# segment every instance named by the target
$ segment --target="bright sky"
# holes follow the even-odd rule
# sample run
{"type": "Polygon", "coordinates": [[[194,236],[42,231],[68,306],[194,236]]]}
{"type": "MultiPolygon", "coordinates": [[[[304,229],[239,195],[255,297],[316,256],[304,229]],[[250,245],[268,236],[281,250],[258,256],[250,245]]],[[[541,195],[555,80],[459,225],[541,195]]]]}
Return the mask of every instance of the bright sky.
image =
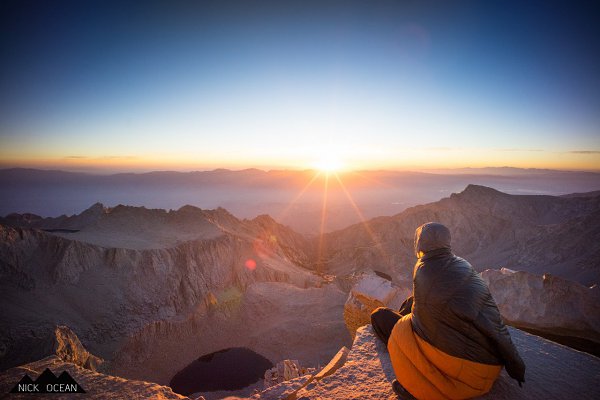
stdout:
{"type": "Polygon", "coordinates": [[[129,3],[102,1],[17,1],[2,1],[0,9],[0,167],[30,167],[117,171],[169,169],[178,170],[225,168],[302,168],[339,164],[351,169],[391,169],[504,166],[600,170],[600,13],[597,6],[552,1],[448,2],[407,1],[174,1],[129,3]]]}

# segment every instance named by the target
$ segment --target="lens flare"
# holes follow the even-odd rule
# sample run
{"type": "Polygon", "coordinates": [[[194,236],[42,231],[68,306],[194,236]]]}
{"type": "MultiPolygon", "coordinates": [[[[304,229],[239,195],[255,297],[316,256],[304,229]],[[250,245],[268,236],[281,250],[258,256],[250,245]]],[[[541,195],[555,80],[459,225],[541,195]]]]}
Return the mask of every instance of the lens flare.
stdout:
{"type": "Polygon", "coordinates": [[[255,260],[251,259],[247,259],[244,264],[246,268],[252,271],[256,268],[257,265],[255,260]]]}

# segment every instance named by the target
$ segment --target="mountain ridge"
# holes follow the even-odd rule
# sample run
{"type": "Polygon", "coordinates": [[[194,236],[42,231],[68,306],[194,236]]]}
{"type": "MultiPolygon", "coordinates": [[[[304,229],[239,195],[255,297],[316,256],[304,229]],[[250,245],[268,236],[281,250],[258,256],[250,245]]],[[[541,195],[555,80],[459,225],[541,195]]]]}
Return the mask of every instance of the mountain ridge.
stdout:
{"type": "Polygon", "coordinates": [[[263,171],[255,169],[183,172],[167,171],[102,175],[57,171],[0,169],[0,215],[5,216],[11,213],[28,213],[53,217],[76,214],[98,201],[111,207],[119,204],[142,205],[152,209],[178,209],[188,203],[203,209],[225,208],[238,218],[253,218],[261,214],[268,214],[300,233],[317,234],[323,229],[328,232],[343,228],[362,219],[394,215],[412,206],[428,203],[463,189],[470,183],[493,187],[506,193],[517,194],[525,193],[559,195],[600,189],[600,173],[551,171],[542,173],[513,173],[511,169],[507,175],[488,174],[484,171],[468,174],[407,171],[346,171],[335,173],[340,180],[327,178],[327,174],[313,170],[279,170],[263,171]],[[326,180],[329,214],[325,224],[321,223],[321,211],[326,180]],[[354,206],[362,210],[359,215],[354,206]]]}
{"type": "MultiPolygon", "coordinates": [[[[324,235],[322,243],[317,235],[312,239],[278,223],[271,216],[263,214],[249,220],[239,220],[225,209],[205,210],[189,205],[183,206],[176,210],[149,209],[122,205],[107,208],[98,203],[79,214],[68,217],[43,218],[30,214],[16,214],[0,219],[0,223],[46,229],[77,229],[79,232],[51,232],[57,236],[110,247],[122,247],[138,249],[171,247],[189,240],[210,239],[228,232],[247,237],[257,234],[251,230],[257,227],[264,232],[275,230],[291,244],[281,246],[297,260],[303,259],[301,264],[309,269],[344,275],[370,267],[394,275],[401,280],[409,279],[412,260],[412,236],[415,228],[423,223],[435,220],[447,223],[452,229],[456,254],[469,258],[479,270],[503,267],[528,270],[537,273],[551,272],[589,285],[599,281],[598,263],[594,258],[599,252],[592,246],[584,246],[575,232],[584,233],[592,240],[600,237],[597,227],[600,207],[600,195],[555,196],[543,195],[512,195],[485,186],[470,184],[463,190],[438,201],[413,207],[392,216],[377,217],[324,235]],[[399,266],[403,266],[403,274],[392,273],[399,266]],[[570,267],[575,267],[575,275],[567,272],[570,267]],[[560,251],[567,244],[571,251],[560,251]]],[[[267,233],[258,236],[263,244],[273,239],[267,233]]]]}
{"type": "Polygon", "coordinates": [[[409,208],[399,214],[371,219],[324,235],[325,249],[322,255],[324,270],[337,275],[345,275],[367,268],[380,269],[401,281],[409,282],[415,258],[413,251],[413,238],[415,229],[421,224],[432,221],[444,223],[450,228],[453,236],[453,249],[456,254],[466,258],[480,271],[489,268],[498,269],[502,267],[539,273],[549,272],[589,285],[600,282],[600,264],[598,257],[600,250],[584,244],[600,242],[600,196],[566,197],[539,195],[512,195],[478,185],[470,185],[461,192],[453,194],[438,201],[409,208]]]}

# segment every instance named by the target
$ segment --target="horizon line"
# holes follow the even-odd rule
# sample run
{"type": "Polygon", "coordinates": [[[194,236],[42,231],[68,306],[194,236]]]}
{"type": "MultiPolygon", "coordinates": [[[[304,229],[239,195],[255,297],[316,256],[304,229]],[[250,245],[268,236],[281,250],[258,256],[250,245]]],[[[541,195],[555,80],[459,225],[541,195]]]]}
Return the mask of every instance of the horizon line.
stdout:
{"type": "MultiPolygon", "coordinates": [[[[266,173],[281,172],[315,172],[320,170],[316,168],[275,167],[270,169],[257,167],[236,168],[220,167],[201,169],[147,169],[115,170],[114,171],[103,169],[42,168],[31,166],[0,166],[0,171],[17,170],[43,171],[46,172],[62,172],[87,175],[106,176],[125,174],[141,175],[155,173],[205,173],[221,171],[236,172],[252,171],[253,170],[266,173]]],[[[498,170],[539,171],[556,172],[591,173],[600,173],[600,169],[555,168],[545,167],[519,167],[506,165],[500,166],[492,166],[474,167],[470,166],[456,167],[416,168],[397,168],[349,169],[345,168],[335,172],[339,174],[374,172],[407,172],[437,174],[443,174],[443,172],[498,170]]]]}

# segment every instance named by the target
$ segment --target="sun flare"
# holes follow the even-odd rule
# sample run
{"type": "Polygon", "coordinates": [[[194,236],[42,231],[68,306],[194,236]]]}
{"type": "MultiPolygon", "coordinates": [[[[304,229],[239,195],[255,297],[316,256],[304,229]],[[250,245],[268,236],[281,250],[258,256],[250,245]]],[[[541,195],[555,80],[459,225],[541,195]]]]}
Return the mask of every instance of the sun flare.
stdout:
{"type": "Polygon", "coordinates": [[[330,173],[339,171],[345,167],[344,163],[337,155],[333,154],[327,154],[323,155],[313,163],[314,168],[318,169],[318,170],[323,172],[330,173]]]}

